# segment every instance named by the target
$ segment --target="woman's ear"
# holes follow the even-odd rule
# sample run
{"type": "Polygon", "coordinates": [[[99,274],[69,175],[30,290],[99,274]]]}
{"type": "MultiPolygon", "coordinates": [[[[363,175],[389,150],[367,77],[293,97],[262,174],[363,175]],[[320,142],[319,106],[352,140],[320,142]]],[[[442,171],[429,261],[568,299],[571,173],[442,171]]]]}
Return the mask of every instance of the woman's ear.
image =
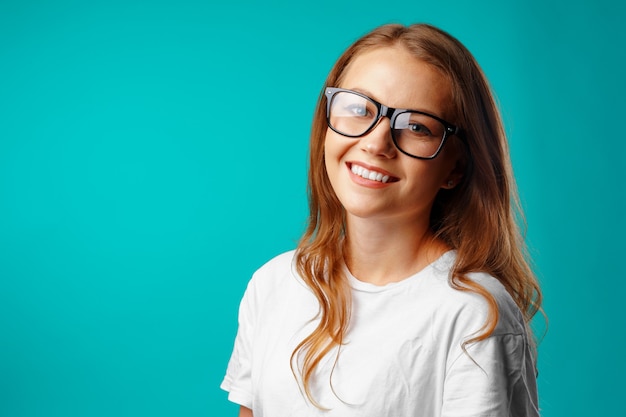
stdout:
{"type": "Polygon", "coordinates": [[[451,150],[455,158],[454,164],[450,172],[445,178],[441,188],[447,189],[451,189],[457,186],[461,182],[466,171],[467,165],[467,156],[461,147],[461,145],[455,141],[454,146],[451,150]]]}
{"type": "Polygon", "coordinates": [[[460,168],[460,161],[458,161],[454,168],[446,178],[441,188],[448,189],[452,189],[458,185],[461,181],[463,177],[464,169],[460,168]]]}

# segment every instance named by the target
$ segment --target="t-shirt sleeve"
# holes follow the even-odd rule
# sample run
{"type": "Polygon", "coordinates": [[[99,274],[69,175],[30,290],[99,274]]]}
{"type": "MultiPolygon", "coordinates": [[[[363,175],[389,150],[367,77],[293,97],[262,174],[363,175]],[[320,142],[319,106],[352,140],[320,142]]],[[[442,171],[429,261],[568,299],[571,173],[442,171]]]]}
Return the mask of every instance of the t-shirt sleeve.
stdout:
{"type": "Polygon", "coordinates": [[[443,399],[442,417],[539,417],[537,405],[535,368],[533,357],[524,334],[501,334],[492,336],[484,340],[467,346],[467,351],[459,354],[452,362],[446,374],[443,399]]]}
{"type": "Polygon", "coordinates": [[[251,409],[253,400],[253,393],[251,376],[252,364],[252,342],[255,324],[255,307],[254,286],[252,281],[251,281],[242,299],[239,309],[238,329],[232,354],[228,364],[226,374],[220,387],[229,393],[228,398],[231,402],[244,406],[251,409]]]}

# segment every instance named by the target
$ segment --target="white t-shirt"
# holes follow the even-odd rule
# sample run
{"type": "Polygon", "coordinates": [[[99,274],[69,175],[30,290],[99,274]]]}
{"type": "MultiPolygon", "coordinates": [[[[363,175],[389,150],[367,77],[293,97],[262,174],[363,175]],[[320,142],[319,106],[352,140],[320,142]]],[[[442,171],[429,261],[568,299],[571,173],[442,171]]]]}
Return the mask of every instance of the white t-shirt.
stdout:
{"type": "Polygon", "coordinates": [[[294,264],[295,251],[291,251],[274,258],[258,270],[251,279],[240,306],[238,331],[233,352],[221,387],[229,393],[229,400],[253,410],[254,417],[358,417],[514,416],[525,417],[538,416],[535,367],[521,313],[502,285],[488,274],[470,274],[471,278],[482,285],[496,298],[499,308],[499,321],[493,334],[486,340],[467,346],[467,352],[463,352],[463,342],[479,331],[484,324],[488,308],[485,299],[476,294],[452,289],[448,282],[448,275],[455,258],[455,251],[450,251],[418,273],[400,282],[379,286],[362,282],[347,274],[353,290],[353,308],[350,326],[336,363],[337,351],[329,353],[317,368],[312,385],[313,396],[327,411],[316,408],[303,395],[290,367],[290,358],[296,346],[317,326],[318,301],[296,272],[294,264]]]}

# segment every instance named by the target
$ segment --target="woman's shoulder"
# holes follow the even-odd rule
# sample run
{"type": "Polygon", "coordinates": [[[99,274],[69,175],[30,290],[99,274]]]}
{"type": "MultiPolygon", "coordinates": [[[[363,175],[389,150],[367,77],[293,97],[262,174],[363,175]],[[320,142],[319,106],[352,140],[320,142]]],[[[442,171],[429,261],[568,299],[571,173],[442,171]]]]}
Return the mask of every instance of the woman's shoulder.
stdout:
{"type": "MultiPolygon", "coordinates": [[[[479,329],[485,322],[490,313],[490,302],[482,295],[470,289],[464,288],[456,288],[450,278],[450,271],[457,255],[452,252],[434,266],[434,272],[429,280],[430,292],[438,301],[437,315],[443,318],[453,319],[457,324],[467,327],[479,329]]],[[[517,333],[521,334],[525,332],[525,328],[523,316],[517,305],[502,283],[495,277],[485,272],[475,272],[467,274],[467,279],[479,285],[487,291],[497,305],[498,321],[495,333],[517,333]]]]}
{"type": "Polygon", "coordinates": [[[295,266],[295,249],[280,254],[272,258],[255,271],[247,286],[244,296],[244,304],[246,309],[259,320],[268,320],[275,323],[281,322],[281,316],[288,317],[305,315],[309,319],[314,316],[317,309],[316,301],[311,291],[298,276],[295,266]]]}
{"type": "Polygon", "coordinates": [[[285,285],[297,281],[297,275],[295,271],[295,249],[278,254],[266,262],[255,271],[248,285],[248,290],[253,290],[259,292],[272,292],[281,288],[285,288],[285,285]]]}
{"type": "Polygon", "coordinates": [[[294,249],[279,254],[270,259],[261,266],[256,272],[256,274],[263,273],[267,273],[280,272],[292,269],[293,263],[295,256],[296,250],[294,249]]]}

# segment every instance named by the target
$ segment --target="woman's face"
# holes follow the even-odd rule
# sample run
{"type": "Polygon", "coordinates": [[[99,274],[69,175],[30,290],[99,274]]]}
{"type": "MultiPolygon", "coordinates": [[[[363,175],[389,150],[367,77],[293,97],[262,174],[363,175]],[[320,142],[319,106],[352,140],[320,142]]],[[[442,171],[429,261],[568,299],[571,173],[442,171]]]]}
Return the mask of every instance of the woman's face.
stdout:
{"type": "MultiPolygon", "coordinates": [[[[371,132],[361,138],[351,138],[340,135],[329,128],[326,133],[325,144],[325,164],[332,187],[349,216],[368,218],[381,218],[415,221],[428,221],[433,201],[440,188],[451,188],[449,182],[457,183],[461,176],[458,166],[460,152],[450,138],[436,159],[422,160],[410,157],[398,151],[392,140],[388,118],[383,118],[371,132]],[[386,183],[369,177],[368,172],[379,173],[389,177],[386,183]]],[[[423,111],[444,119],[450,116],[451,93],[448,81],[433,67],[415,58],[402,46],[379,48],[362,53],[355,58],[347,68],[340,86],[334,86],[358,91],[379,102],[390,107],[423,111]]]]}

